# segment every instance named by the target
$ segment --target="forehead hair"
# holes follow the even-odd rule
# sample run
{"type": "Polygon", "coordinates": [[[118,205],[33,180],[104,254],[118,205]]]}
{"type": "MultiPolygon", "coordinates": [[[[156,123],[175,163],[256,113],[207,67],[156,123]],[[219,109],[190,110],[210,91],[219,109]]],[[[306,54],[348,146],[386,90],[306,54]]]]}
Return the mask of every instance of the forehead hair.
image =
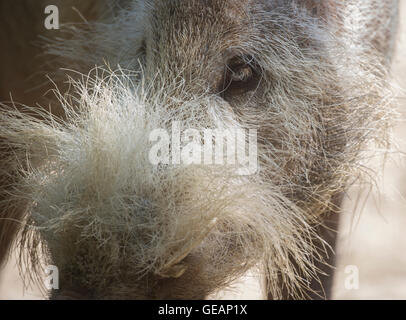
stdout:
{"type": "MultiPolygon", "coordinates": [[[[194,26],[200,28],[204,27],[208,28],[219,27],[220,25],[230,27],[242,24],[248,20],[249,6],[253,1],[249,0],[163,0],[148,0],[147,7],[153,20],[163,21],[161,22],[168,25],[173,25],[181,29],[185,26],[194,26]]],[[[200,29],[201,32],[207,31],[204,29],[200,29]]]]}

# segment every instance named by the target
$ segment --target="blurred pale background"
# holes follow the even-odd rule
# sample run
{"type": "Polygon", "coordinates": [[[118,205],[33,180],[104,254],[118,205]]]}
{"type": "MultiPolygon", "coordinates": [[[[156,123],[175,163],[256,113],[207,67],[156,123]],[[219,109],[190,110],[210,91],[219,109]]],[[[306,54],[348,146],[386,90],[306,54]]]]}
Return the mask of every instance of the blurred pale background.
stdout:
{"type": "MultiPolygon", "coordinates": [[[[338,299],[406,299],[406,159],[399,154],[388,161],[385,166],[384,175],[379,184],[380,192],[374,191],[367,198],[361,213],[353,216],[354,201],[360,190],[356,187],[348,193],[343,210],[337,251],[338,259],[333,298],[338,299]],[[359,282],[351,282],[352,277],[354,270],[358,270],[359,282]]],[[[43,299],[37,288],[24,288],[13,258],[0,274],[0,299],[43,299]]],[[[245,279],[228,290],[219,294],[214,298],[231,299],[260,299],[264,297],[260,282],[252,275],[248,275],[245,279]]],[[[394,66],[394,76],[402,88],[406,88],[406,0],[402,0],[401,29],[399,36],[399,44],[394,66]]],[[[401,151],[406,152],[406,96],[400,97],[399,112],[403,119],[395,129],[395,135],[401,151]]]]}
{"type": "MultiPolygon", "coordinates": [[[[379,183],[379,193],[376,189],[370,194],[361,213],[352,218],[351,211],[355,204],[351,201],[360,190],[350,190],[349,195],[354,197],[346,200],[339,238],[337,272],[335,282],[334,298],[339,299],[406,299],[406,155],[406,93],[399,93],[399,108],[400,120],[394,131],[394,135],[400,151],[397,155],[392,155],[386,163],[383,176],[379,183]],[[345,288],[347,274],[345,272],[347,266],[356,266],[359,271],[359,289],[349,290],[345,288]]],[[[404,90],[406,85],[406,1],[401,0],[400,28],[398,46],[393,68],[393,75],[399,86],[404,90]]]]}

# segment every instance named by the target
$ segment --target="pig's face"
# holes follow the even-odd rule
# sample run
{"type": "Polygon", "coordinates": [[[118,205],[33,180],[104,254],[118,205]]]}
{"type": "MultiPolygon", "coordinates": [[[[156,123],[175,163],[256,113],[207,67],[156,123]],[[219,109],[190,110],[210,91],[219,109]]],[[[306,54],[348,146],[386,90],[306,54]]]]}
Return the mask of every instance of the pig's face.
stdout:
{"type": "MultiPolygon", "coordinates": [[[[380,136],[386,95],[379,62],[369,50],[351,53],[351,41],[335,30],[344,26],[322,18],[310,1],[300,4],[295,1],[180,0],[174,1],[133,1],[108,22],[88,26],[84,32],[77,31],[67,41],[49,44],[49,51],[75,63],[75,67],[83,72],[104,61],[124,69],[113,73],[97,69],[82,81],[75,83],[72,99],[61,100],[68,118],[56,124],[49,119],[39,123],[27,118],[9,118],[0,132],[31,157],[32,165],[21,177],[19,186],[28,196],[28,221],[23,238],[35,254],[37,240],[45,241],[49,261],[59,268],[61,290],[53,292],[53,297],[118,298],[201,298],[221,288],[254,266],[266,271],[269,291],[275,298],[281,295],[281,281],[291,294],[299,296],[306,287],[306,280],[317,276],[314,263],[318,258],[313,242],[317,237],[312,228],[327,209],[332,209],[331,198],[341,191],[358,165],[359,150],[365,142],[380,136]],[[243,136],[237,139],[236,162],[205,162],[203,151],[210,140],[203,140],[206,129],[242,130],[243,136]],[[247,144],[248,160],[244,163],[246,171],[240,171],[238,142],[247,144]],[[188,136],[194,136],[199,148],[186,149],[188,136]],[[181,139],[180,145],[175,132],[178,128],[181,139]],[[184,136],[186,129],[194,129],[184,136]]],[[[327,7],[322,10],[325,17],[329,12],[327,7]]]]}

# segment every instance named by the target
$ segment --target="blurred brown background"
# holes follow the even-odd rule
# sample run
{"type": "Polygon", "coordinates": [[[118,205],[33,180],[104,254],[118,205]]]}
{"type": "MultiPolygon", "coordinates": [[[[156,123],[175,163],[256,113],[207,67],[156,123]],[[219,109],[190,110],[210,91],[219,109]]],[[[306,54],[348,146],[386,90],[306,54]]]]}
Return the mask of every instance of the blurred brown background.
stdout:
{"type": "MultiPolygon", "coordinates": [[[[349,191],[345,202],[339,235],[338,254],[338,261],[333,298],[338,299],[406,299],[406,158],[399,154],[391,156],[390,160],[386,163],[383,176],[379,183],[379,191],[373,190],[366,199],[365,203],[355,216],[352,213],[357,196],[362,189],[355,187],[349,191]],[[358,274],[358,282],[352,282],[355,278],[354,269],[358,274]]],[[[11,259],[7,266],[0,273],[0,299],[44,299],[36,288],[24,288],[15,263],[15,259],[11,259]]],[[[401,8],[399,41],[397,53],[393,67],[395,79],[402,88],[406,88],[406,1],[401,1],[401,8]]],[[[248,275],[245,279],[228,290],[219,294],[214,298],[233,299],[259,299],[264,297],[260,283],[253,275],[248,275]]],[[[399,112],[402,118],[395,130],[395,137],[401,151],[406,152],[406,94],[399,94],[399,112]]]]}

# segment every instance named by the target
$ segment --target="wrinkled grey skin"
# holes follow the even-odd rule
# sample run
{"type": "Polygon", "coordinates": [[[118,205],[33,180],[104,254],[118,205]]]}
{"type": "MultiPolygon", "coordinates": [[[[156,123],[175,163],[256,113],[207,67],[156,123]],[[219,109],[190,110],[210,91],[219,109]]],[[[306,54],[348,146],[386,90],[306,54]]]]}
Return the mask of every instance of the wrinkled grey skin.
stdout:
{"type": "MultiPolygon", "coordinates": [[[[55,75],[54,79],[61,79],[56,69],[66,67],[86,73],[96,65],[100,65],[107,61],[114,69],[118,65],[126,69],[137,71],[144,70],[146,82],[154,82],[147,76],[159,73],[172,78],[180,75],[184,81],[184,91],[196,95],[209,93],[220,96],[241,122],[265,128],[254,115],[246,114],[246,104],[263,112],[282,95],[282,91],[269,95],[273,83],[283,84],[276,90],[289,89],[290,94],[304,97],[304,103],[310,103],[311,79],[300,79],[301,72],[279,79],[277,71],[284,61],[291,59],[287,65],[295,72],[294,53],[277,47],[275,37],[296,34],[297,38],[291,39],[304,57],[329,58],[330,35],[353,43],[353,56],[371,54],[377,57],[385,67],[389,69],[396,39],[398,0],[353,0],[349,1],[327,0],[147,0],[96,1],[54,1],[60,9],[62,23],[82,22],[77,10],[90,22],[104,22],[104,26],[92,29],[92,33],[44,29],[44,2],[24,1],[1,1],[0,6],[0,39],[3,49],[0,54],[0,101],[9,101],[11,96],[14,101],[32,106],[38,103],[46,105],[49,101],[54,114],[64,113],[56,102],[43,95],[51,86],[44,80],[43,72],[55,75]],[[262,70],[246,81],[232,85],[224,70],[240,55],[256,58],[262,70]],[[260,49],[274,46],[275,61],[268,61],[260,49]],[[66,40],[54,43],[55,36],[66,40]],[[300,18],[297,14],[292,8],[300,8],[300,18]],[[40,36],[51,40],[47,41],[39,40],[40,36]],[[261,75],[265,81],[257,81],[261,75]]],[[[346,187],[335,181],[326,195],[316,195],[328,199],[328,205],[320,208],[306,199],[309,195],[300,188],[286,192],[286,197],[310,216],[317,216],[326,227],[317,227],[319,236],[334,248],[340,201],[346,187]]],[[[193,282],[193,274],[186,273],[184,278],[156,280],[156,293],[141,293],[128,298],[204,298],[212,289],[193,282]]],[[[307,298],[329,298],[333,271],[323,263],[318,266],[328,275],[320,275],[321,284],[314,279],[310,287],[316,294],[307,289],[307,298]]],[[[320,166],[315,178],[302,182],[300,168],[288,176],[294,185],[305,186],[309,189],[316,185],[325,185],[338,178],[329,176],[327,166],[320,166]]],[[[3,219],[0,223],[0,263],[4,261],[19,225],[3,219]]],[[[115,295],[98,295],[81,286],[74,285],[54,294],[53,298],[107,298],[115,295]]],[[[20,220],[24,215],[24,208],[17,205],[11,207],[0,205],[0,217],[20,220]]],[[[319,98],[334,104],[335,94],[341,95],[339,72],[337,72],[337,89],[324,88],[326,96],[319,98]]],[[[3,186],[0,200],[6,200],[11,177],[3,172],[0,181],[3,186]]],[[[279,139],[268,126],[261,134],[265,143],[275,143],[279,139]]],[[[329,67],[313,65],[315,73],[333,70],[329,67]]],[[[334,266],[334,255],[330,252],[325,262],[334,266]]],[[[294,160],[284,162],[285,167],[298,165],[294,160]]],[[[344,148],[345,142],[337,140],[338,148],[344,148]]],[[[338,70],[349,67],[345,64],[336,66],[338,70]]],[[[292,294],[285,291],[284,298],[292,298],[292,294]]],[[[303,75],[310,75],[309,70],[303,70],[303,75]]],[[[305,148],[297,152],[307,153],[305,148]]],[[[63,80],[57,84],[63,87],[63,80]]],[[[274,176],[269,171],[270,180],[274,176]]],[[[336,123],[343,119],[337,117],[336,123]]]]}

